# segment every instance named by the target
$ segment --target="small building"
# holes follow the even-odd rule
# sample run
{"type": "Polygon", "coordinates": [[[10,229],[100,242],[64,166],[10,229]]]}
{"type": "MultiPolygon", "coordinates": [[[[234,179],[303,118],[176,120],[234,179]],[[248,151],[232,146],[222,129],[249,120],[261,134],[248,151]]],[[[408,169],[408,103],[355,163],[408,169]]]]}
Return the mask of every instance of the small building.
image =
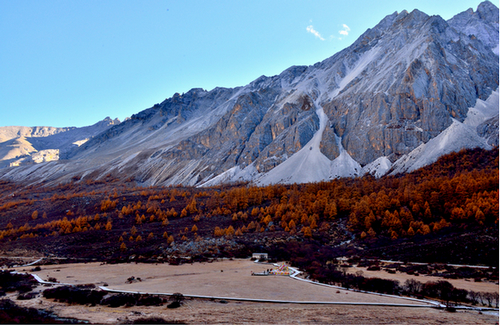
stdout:
{"type": "Polygon", "coordinates": [[[268,260],[268,254],[266,253],[253,253],[252,255],[252,259],[256,259],[261,261],[266,260],[268,260]]]}

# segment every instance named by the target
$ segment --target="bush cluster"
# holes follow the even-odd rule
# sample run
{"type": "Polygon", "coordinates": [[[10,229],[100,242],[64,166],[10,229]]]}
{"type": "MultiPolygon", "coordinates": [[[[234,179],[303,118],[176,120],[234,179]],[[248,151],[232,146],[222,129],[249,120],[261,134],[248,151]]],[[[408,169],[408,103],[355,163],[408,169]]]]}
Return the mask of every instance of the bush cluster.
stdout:
{"type": "Polygon", "coordinates": [[[167,300],[160,296],[145,294],[111,294],[106,291],[92,289],[87,286],[82,287],[76,286],[60,286],[60,287],[44,290],[43,295],[45,298],[57,300],[61,302],[71,303],[84,305],[88,304],[93,305],[103,305],[112,307],[127,306],[162,306],[167,300]]]}
{"type": "Polygon", "coordinates": [[[57,318],[49,313],[44,311],[31,308],[25,308],[17,306],[14,302],[8,299],[0,300],[0,323],[5,324],[73,324],[82,323],[84,322],[74,319],[65,319],[57,318]]]}
{"type": "Polygon", "coordinates": [[[6,295],[5,292],[12,292],[17,291],[21,293],[25,293],[30,291],[36,286],[37,282],[31,275],[25,274],[15,274],[8,271],[0,271],[0,296],[6,295]]]}
{"type": "Polygon", "coordinates": [[[63,286],[54,288],[43,290],[43,297],[50,299],[54,299],[58,301],[73,304],[79,304],[84,305],[86,304],[95,305],[99,304],[107,292],[103,291],[85,288],[73,286],[63,286]]]}
{"type": "MultiPolygon", "coordinates": [[[[421,283],[417,281],[411,280],[402,285],[398,281],[376,278],[367,278],[360,274],[347,273],[347,269],[351,265],[339,265],[335,258],[346,255],[340,249],[323,246],[314,242],[300,242],[292,241],[286,245],[276,245],[269,249],[269,254],[281,261],[289,261],[291,265],[299,268],[307,273],[311,279],[327,284],[337,285],[347,288],[373,292],[398,295],[400,294],[439,299],[446,303],[457,302],[498,306],[498,293],[488,293],[469,291],[454,288],[452,284],[446,281],[421,283]]],[[[448,274],[454,278],[458,275],[471,277],[472,276],[486,277],[492,279],[498,279],[498,275],[489,269],[482,271],[475,271],[470,268],[463,268],[446,267],[448,274]]],[[[427,266],[414,265],[410,266],[403,266],[396,264],[390,267],[409,274],[428,273],[430,272],[427,266]]],[[[358,262],[358,266],[370,267],[374,265],[365,260],[358,261],[354,259],[349,262],[358,262]]],[[[445,267],[441,265],[440,269],[445,267]]]]}

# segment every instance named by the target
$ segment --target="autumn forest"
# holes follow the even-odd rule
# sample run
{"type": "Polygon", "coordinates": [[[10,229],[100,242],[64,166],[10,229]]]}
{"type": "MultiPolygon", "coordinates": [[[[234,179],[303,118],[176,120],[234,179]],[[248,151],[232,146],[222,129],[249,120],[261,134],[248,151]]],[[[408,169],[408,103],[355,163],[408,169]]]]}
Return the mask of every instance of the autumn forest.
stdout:
{"type": "MultiPolygon", "coordinates": [[[[101,180],[80,180],[76,178],[70,183],[49,187],[16,184],[4,181],[0,185],[0,245],[4,250],[22,248],[58,256],[103,259],[127,259],[132,256],[157,257],[172,255],[246,255],[252,250],[268,250],[291,243],[309,243],[339,248],[341,255],[367,255],[381,258],[385,255],[402,255],[401,250],[391,250],[396,243],[402,249],[409,244],[418,246],[425,252],[432,248],[445,251],[458,248],[454,240],[462,237],[465,255],[459,263],[477,263],[498,266],[498,243],[499,193],[498,148],[488,151],[480,149],[466,150],[444,156],[435,163],[409,174],[383,177],[379,179],[369,176],[353,179],[342,179],[311,184],[275,185],[260,187],[250,184],[236,184],[205,188],[140,186],[138,179],[119,184],[112,174],[101,180]],[[446,244],[442,248],[435,243],[446,244]]],[[[419,260],[440,259],[450,263],[456,256],[444,254],[422,254],[412,246],[413,257],[404,252],[403,258],[419,260]]]]}

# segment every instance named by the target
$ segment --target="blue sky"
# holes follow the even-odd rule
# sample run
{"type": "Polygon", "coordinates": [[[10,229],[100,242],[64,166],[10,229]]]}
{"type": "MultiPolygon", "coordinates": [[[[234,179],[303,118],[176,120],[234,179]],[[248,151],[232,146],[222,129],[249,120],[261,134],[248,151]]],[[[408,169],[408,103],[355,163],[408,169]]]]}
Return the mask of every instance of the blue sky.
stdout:
{"type": "Polygon", "coordinates": [[[446,19],[469,8],[476,9],[481,0],[388,0],[384,1],[362,0],[343,1],[335,0],[297,1],[258,0],[244,1],[206,0],[202,1],[114,0],[0,0],[0,126],[16,125],[65,127],[90,125],[106,117],[123,119],[179,93],[198,87],[210,90],[216,87],[233,87],[245,85],[262,75],[273,76],[293,65],[311,65],[327,58],[351,44],[364,32],[395,11],[418,9],[430,15],[439,15],[446,19]]]}

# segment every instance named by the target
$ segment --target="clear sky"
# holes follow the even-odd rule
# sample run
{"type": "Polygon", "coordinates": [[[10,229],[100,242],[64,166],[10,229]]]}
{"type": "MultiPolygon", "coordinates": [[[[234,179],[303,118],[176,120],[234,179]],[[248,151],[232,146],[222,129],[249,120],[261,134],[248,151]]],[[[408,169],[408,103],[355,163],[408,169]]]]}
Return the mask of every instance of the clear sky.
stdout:
{"type": "Polygon", "coordinates": [[[216,87],[233,87],[245,85],[262,75],[273,76],[293,65],[310,65],[323,60],[350,45],[364,32],[395,11],[418,9],[430,15],[441,15],[445,20],[469,8],[476,10],[481,0],[387,0],[383,1],[363,0],[342,1],[338,0],[246,0],[182,0],[0,0],[0,126],[16,125],[65,127],[90,125],[106,117],[123,119],[179,93],[198,87],[210,90],[216,87]]]}

